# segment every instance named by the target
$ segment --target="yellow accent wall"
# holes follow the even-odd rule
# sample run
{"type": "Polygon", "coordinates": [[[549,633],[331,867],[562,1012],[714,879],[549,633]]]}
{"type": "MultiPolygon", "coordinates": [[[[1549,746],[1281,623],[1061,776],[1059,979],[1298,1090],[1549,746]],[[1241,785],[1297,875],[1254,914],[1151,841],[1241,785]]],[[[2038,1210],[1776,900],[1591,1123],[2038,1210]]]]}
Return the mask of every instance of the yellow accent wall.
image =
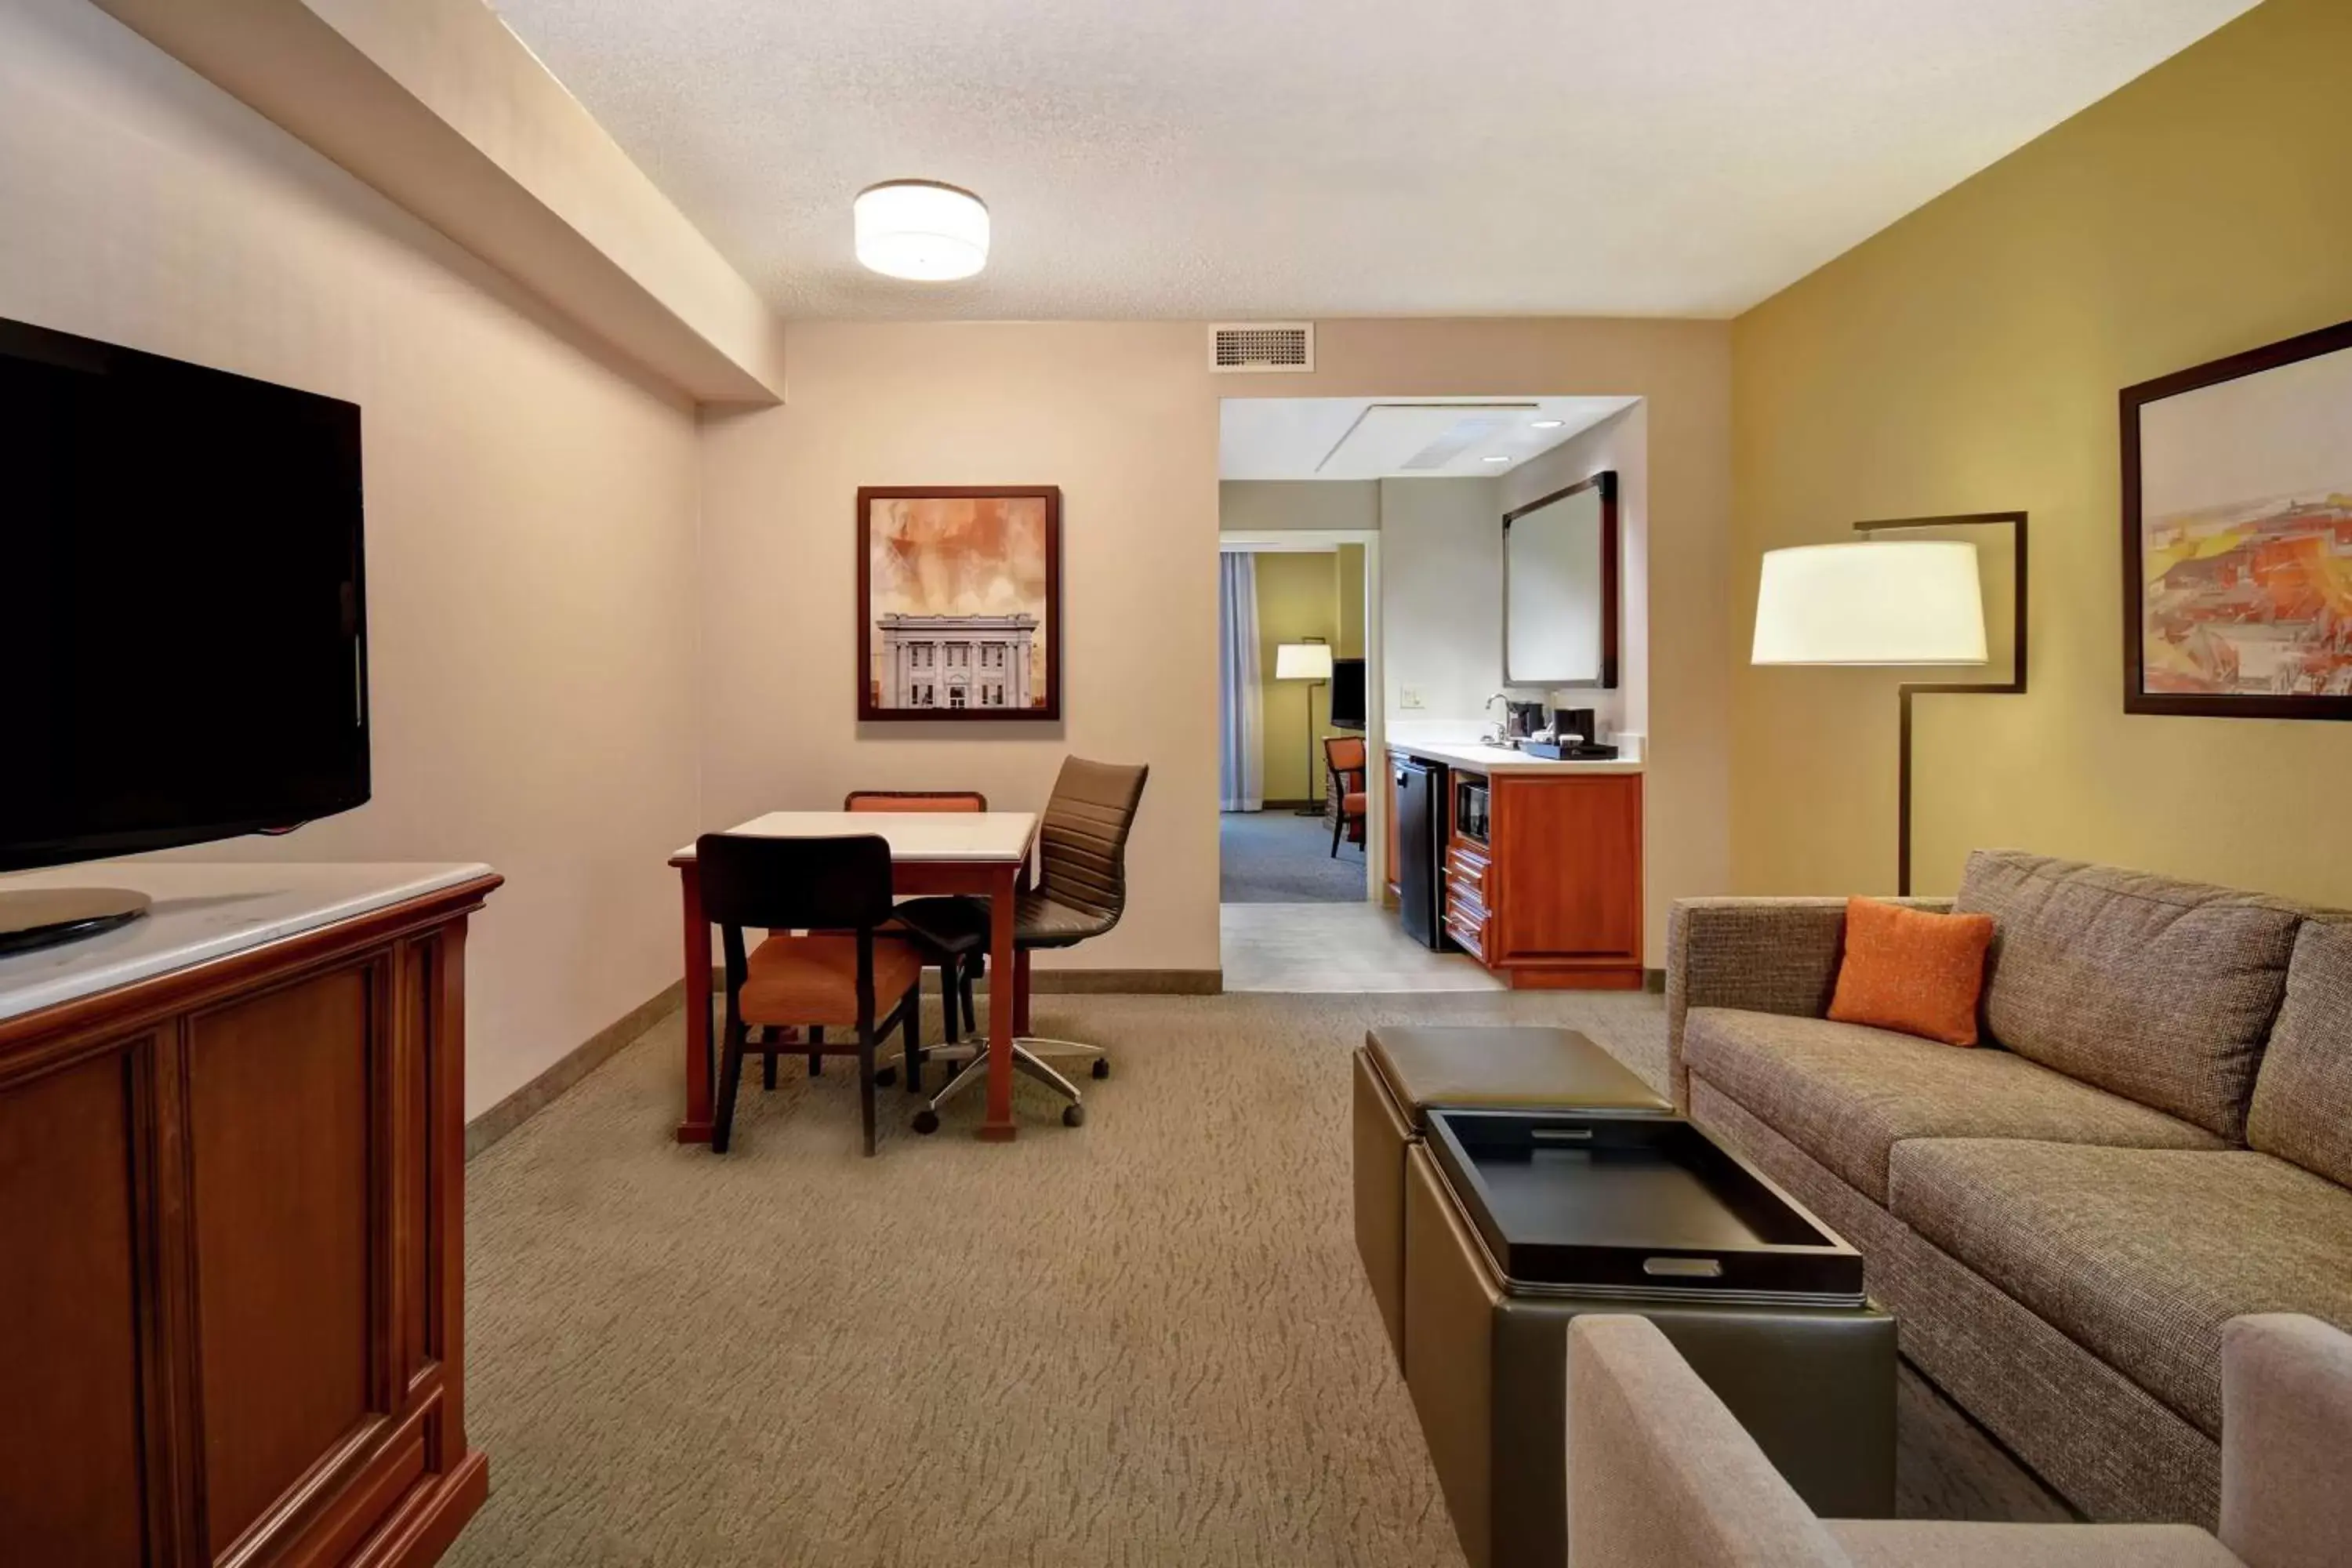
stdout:
{"type": "Polygon", "coordinates": [[[1337,555],[1331,551],[1300,552],[1262,552],[1256,554],[1263,701],[1264,798],[1269,802],[1320,799],[1323,771],[1318,755],[1310,778],[1307,738],[1311,694],[1313,731],[1318,740],[1326,733],[1329,685],[1275,679],[1277,645],[1319,639],[1337,647],[1339,633],[1337,555]]]}
{"type": "Polygon", "coordinates": [[[1365,548],[1360,544],[1340,544],[1337,549],[1337,593],[1335,658],[1365,658],[1366,579],[1365,548]]]}
{"type": "Polygon", "coordinates": [[[2352,122],[2344,110],[2352,8],[2342,0],[2272,0],[1750,311],[1734,324],[1734,881],[1749,892],[1884,891],[1895,881],[1896,672],[1747,667],[1759,554],[1768,547],[1842,538],[1858,519],[2026,509],[2033,530],[2029,695],[1921,699],[1917,708],[1915,883],[1921,892],[1949,891],[1970,846],[2015,845],[2352,906],[2352,723],[2126,716],[2123,676],[2117,390],[2152,377],[2352,317],[2352,122]]]}

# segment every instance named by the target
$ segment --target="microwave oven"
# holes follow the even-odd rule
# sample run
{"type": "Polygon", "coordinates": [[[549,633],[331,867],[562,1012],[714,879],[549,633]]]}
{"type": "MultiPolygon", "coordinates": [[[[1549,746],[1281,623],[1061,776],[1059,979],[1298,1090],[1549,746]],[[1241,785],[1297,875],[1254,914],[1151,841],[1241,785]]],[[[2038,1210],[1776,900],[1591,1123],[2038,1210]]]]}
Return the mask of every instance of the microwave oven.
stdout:
{"type": "Polygon", "coordinates": [[[1455,780],[1453,830],[1460,837],[1483,846],[1489,842],[1490,790],[1488,781],[1481,777],[1465,776],[1455,780]]]}

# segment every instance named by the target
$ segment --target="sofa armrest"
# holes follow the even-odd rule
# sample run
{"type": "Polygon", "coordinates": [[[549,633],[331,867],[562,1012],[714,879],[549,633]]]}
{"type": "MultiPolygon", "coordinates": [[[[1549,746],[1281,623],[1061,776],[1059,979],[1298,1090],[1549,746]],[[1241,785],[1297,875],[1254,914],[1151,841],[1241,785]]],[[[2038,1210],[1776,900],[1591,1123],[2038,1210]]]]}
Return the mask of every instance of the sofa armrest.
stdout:
{"type": "MultiPolygon", "coordinates": [[[[1843,951],[1845,898],[1709,898],[1679,900],[1670,910],[1666,976],[1670,1093],[1677,1110],[1687,1115],[1690,1099],[1683,1050],[1685,1017],[1691,1007],[1722,1007],[1801,1016],[1824,1016],[1832,994],[1843,951]]],[[[1941,912],[1952,908],[1949,899],[1903,899],[1893,902],[1941,912]]]]}
{"type": "Polygon", "coordinates": [[[2291,1314],[2258,1314],[2238,1317],[2224,1324],[2222,1344],[2223,1393],[2221,1541],[2251,1568],[2318,1568],[2342,1563],[2352,1539],[2352,1335],[2312,1317],[2291,1314]]]}
{"type": "Polygon", "coordinates": [[[1570,1562],[1596,1568],[1848,1568],[1851,1561],[1736,1419],[1650,1320],[1632,1315],[1590,1314],[1574,1319],[1569,1331],[1567,1406],[1570,1562]]]}

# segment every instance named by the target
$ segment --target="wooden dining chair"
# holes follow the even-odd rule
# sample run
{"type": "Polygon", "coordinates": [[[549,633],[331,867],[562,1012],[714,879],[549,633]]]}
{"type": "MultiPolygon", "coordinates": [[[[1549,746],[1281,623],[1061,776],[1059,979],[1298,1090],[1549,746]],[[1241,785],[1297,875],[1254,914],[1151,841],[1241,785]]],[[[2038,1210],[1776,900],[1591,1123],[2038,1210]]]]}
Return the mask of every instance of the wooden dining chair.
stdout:
{"type": "MultiPolygon", "coordinates": [[[[913,939],[927,963],[937,965],[940,978],[944,1040],[951,1048],[961,1042],[957,1018],[961,1007],[962,1031],[976,1031],[973,986],[985,961],[987,929],[984,920],[958,928],[951,922],[935,922],[940,929],[919,931],[898,927],[913,939]]],[[[853,791],[845,797],[844,810],[850,813],[955,812],[982,813],[988,809],[987,796],[977,791],[853,791]]],[[[919,1091],[926,1051],[905,1058],[908,1091],[919,1091]]],[[[878,1081],[887,1086],[894,1075],[894,1064],[887,1059],[877,1070],[878,1081]]]]}
{"type": "Polygon", "coordinates": [[[879,1037],[896,1025],[904,1028],[910,1060],[918,1058],[921,958],[911,940],[881,931],[893,914],[891,856],[887,840],[876,835],[804,839],[706,833],[696,843],[704,913],[720,927],[725,974],[725,1015],[719,1093],[709,1146],[715,1153],[727,1152],[744,1055],[856,1054],[859,1061],[864,1152],[876,1152],[876,1055],[879,1037]],[[825,1043],[822,1031],[827,1026],[854,1027],[856,1040],[825,1043]],[[745,933],[750,927],[766,928],[767,939],[747,953],[745,933]],[[779,1031],[792,1025],[807,1028],[807,1040],[783,1041],[779,1031]]]}
{"type": "Polygon", "coordinates": [[[1367,805],[1367,752],[1365,740],[1358,736],[1326,737],[1323,743],[1334,801],[1332,841],[1328,857],[1336,858],[1343,829],[1351,843],[1364,843],[1367,805]]]}

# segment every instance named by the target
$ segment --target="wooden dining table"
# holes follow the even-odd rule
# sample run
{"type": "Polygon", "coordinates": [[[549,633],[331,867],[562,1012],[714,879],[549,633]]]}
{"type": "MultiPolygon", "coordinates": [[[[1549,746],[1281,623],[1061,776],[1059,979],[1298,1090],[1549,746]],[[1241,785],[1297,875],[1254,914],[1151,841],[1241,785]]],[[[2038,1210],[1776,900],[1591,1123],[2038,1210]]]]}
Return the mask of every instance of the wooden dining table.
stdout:
{"type": "MultiPolygon", "coordinates": [[[[890,848],[894,893],[901,895],[958,894],[988,898],[991,912],[988,1058],[985,1112],[977,1134],[982,1141],[1011,1142],[1018,1131],[1012,1114],[1013,1044],[1018,1026],[1019,972],[1013,941],[1016,894],[1024,885],[1038,825],[1036,813],[1012,811],[901,813],[824,811],[787,812],[761,816],[726,830],[734,834],[774,837],[882,837],[890,848]]],[[[686,1109],[675,1134],[681,1142],[709,1142],[713,1126],[712,946],[709,923],[704,912],[695,845],[688,844],[668,861],[680,874],[684,943],[686,1109]]]]}

